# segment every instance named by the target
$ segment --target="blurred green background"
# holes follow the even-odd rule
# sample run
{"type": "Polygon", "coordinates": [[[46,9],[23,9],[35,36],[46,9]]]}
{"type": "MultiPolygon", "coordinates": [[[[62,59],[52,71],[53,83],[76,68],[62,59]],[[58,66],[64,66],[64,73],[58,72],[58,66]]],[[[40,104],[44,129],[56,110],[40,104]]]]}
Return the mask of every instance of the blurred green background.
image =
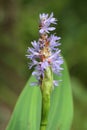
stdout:
{"type": "Polygon", "coordinates": [[[18,97],[26,82],[31,73],[28,69],[28,61],[26,57],[25,58],[27,47],[31,45],[30,44],[31,40],[38,39],[39,35],[38,34],[38,26],[39,14],[44,12],[45,13],[49,13],[54,12],[54,16],[58,19],[58,22],[56,32],[58,36],[61,36],[61,40],[62,46],[61,44],[62,53],[65,58],[66,59],[69,70],[70,76],[73,95],[74,112],[74,116],[71,130],[87,130],[87,0],[0,0],[0,130],[4,130],[10,117],[18,97]]]}

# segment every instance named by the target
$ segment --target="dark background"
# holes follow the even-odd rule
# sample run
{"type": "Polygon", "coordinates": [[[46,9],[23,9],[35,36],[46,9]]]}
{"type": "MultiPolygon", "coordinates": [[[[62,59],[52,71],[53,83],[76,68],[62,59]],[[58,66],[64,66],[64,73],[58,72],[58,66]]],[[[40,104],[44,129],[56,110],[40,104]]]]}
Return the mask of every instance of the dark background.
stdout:
{"type": "Polygon", "coordinates": [[[0,130],[4,130],[9,119],[18,97],[26,82],[30,75],[30,71],[28,69],[28,61],[26,57],[25,58],[27,47],[31,45],[30,44],[31,40],[38,39],[38,28],[39,14],[42,13],[49,13],[54,12],[54,16],[58,19],[58,22],[56,32],[58,36],[61,36],[61,43],[62,43],[61,47],[62,53],[67,62],[67,63],[69,70],[70,76],[73,95],[74,109],[74,115],[72,127],[72,130],[87,130],[87,0],[0,0],[0,130]]]}

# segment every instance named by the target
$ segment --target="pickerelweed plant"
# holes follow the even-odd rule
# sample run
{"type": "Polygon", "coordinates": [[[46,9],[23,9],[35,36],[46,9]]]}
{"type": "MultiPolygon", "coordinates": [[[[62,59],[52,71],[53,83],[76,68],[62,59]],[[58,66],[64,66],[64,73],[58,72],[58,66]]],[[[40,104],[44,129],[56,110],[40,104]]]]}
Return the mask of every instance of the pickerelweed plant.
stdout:
{"type": "Polygon", "coordinates": [[[63,57],[60,55],[61,51],[59,48],[60,44],[59,39],[60,41],[60,37],[56,36],[56,34],[51,34],[49,33],[55,30],[55,29],[56,28],[51,25],[55,25],[57,22],[56,18],[53,17],[53,13],[52,12],[50,16],[47,14],[42,13],[44,14],[40,14],[39,31],[39,39],[36,43],[36,41],[31,42],[32,46],[28,48],[26,57],[29,58],[29,68],[30,70],[33,66],[33,71],[31,76],[29,78],[27,83],[21,93],[16,104],[10,120],[6,130],[70,130],[72,121],[73,113],[72,93],[71,88],[69,76],[67,67],[63,57]],[[31,86],[37,86],[35,87],[29,87],[31,86]],[[54,87],[57,86],[59,87],[54,87]]]}
{"type": "Polygon", "coordinates": [[[54,27],[50,25],[56,24],[57,20],[57,19],[53,17],[53,13],[52,12],[50,16],[47,14],[43,14],[45,13],[41,14],[40,15],[39,32],[39,36],[40,36],[38,41],[37,42],[35,41],[31,42],[31,43],[33,47],[31,48],[29,47],[27,51],[29,53],[26,56],[32,61],[29,64],[29,68],[30,70],[33,66],[34,68],[34,72],[33,70],[32,75],[36,77],[37,82],[32,82],[31,85],[36,86],[36,85],[40,87],[41,92],[42,96],[42,107],[41,124],[41,130],[45,130],[46,129],[48,114],[50,107],[50,101],[51,93],[54,88],[54,86],[58,86],[59,81],[55,80],[53,77],[53,73],[54,73],[59,76],[60,76],[61,72],[63,69],[61,66],[62,63],[63,65],[63,59],[60,53],[62,51],[58,48],[60,44],[59,39],[60,41],[60,37],[59,37],[54,34],[50,34],[50,32],[55,30],[55,27],[54,27]]]}

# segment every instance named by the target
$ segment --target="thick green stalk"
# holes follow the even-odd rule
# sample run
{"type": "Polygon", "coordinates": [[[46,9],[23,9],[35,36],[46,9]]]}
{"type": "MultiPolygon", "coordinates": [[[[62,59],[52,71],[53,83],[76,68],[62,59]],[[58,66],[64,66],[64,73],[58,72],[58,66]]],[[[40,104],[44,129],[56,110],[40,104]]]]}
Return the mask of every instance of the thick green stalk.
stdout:
{"type": "Polygon", "coordinates": [[[51,94],[53,87],[52,89],[53,85],[53,76],[52,71],[50,67],[49,67],[45,70],[44,77],[42,83],[41,89],[42,99],[42,110],[41,121],[41,125],[40,130],[46,130],[48,115],[50,107],[50,98],[51,94]]]}

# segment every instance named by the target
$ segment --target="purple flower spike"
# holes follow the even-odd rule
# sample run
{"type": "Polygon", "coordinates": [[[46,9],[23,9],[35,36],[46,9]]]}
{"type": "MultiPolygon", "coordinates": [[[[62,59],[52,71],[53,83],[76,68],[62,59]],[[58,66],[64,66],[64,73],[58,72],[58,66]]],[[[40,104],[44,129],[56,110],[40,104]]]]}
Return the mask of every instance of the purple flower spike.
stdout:
{"type": "MultiPolygon", "coordinates": [[[[54,34],[48,35],[50,32],[51,31],[55,30],[55,27],[49,26],[52,24],[56,24],[57,19],[53,17],[53,13],[51,13],[50,17],[48,14],[42,13],[44,14],[40,14],[40,20],[39,31],[40,37],[38,41],[37,42],[35,41],[31,42],[32,46],[31,48],[29,47],[27,51],[28,54],[26,56],[32,61],[29,64],[29,69],[32,69],[30,68],[35,67],[35,69],[32,73],[32,75],[36,77],[37,82],[33,82],[32,85],[41,85],[42,81],[44,77],[44,73],[47,67],[51,67],[51,68],[53,72],[54,73],[58,75],[62,74],[61,73],[61,70],[63,70],[63,67],[62,69],[61,64],[63,64],[63,59],[60,53],[62,51],[58,48],[60,44],[59,39],[60,41],[60,37],[59,37],[54,34]]],[[[59,81],[53,80],[53,84],[54,86],[58,86],[59,81]]]]}

